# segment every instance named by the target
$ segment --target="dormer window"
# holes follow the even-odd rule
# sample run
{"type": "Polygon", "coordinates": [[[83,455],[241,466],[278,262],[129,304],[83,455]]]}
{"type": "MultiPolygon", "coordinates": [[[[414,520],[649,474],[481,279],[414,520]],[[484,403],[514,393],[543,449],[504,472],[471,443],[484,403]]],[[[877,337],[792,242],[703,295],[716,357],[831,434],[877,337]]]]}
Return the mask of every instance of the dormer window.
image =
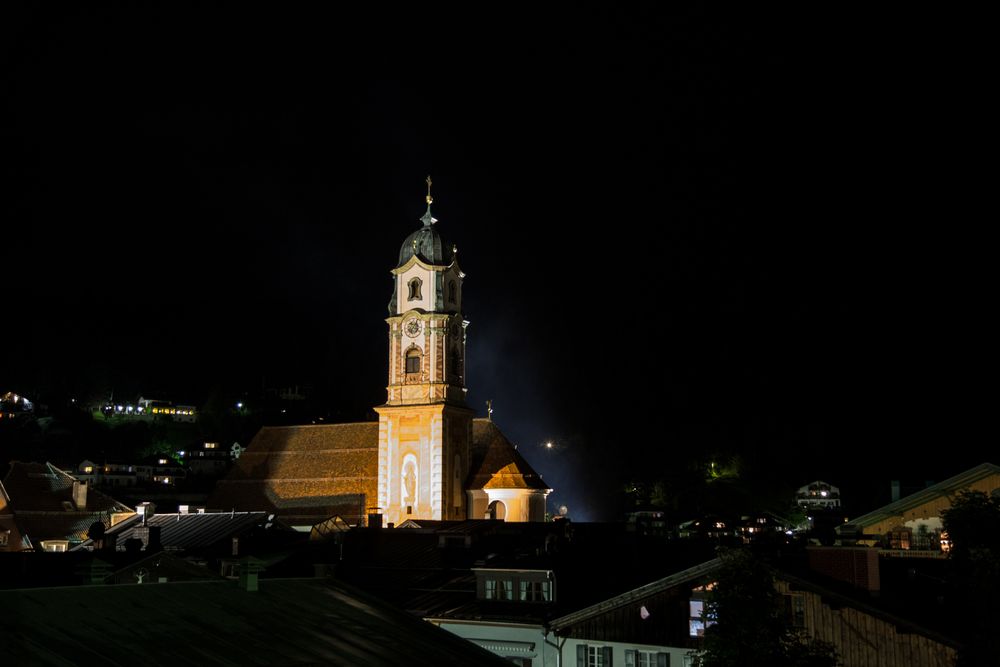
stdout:
{"type": "Polygon", "coordinates": [[[422,281],[418,278],[415,277],[408,282],[408,286],[409,290],[408,295],[408,301],[418,300],[422,299],[421,292],[422,281]]]}
{"type": "Polygon", "coordinates": [[[514,571],[506,570],[479,570],[477,574],[477,598],[484,600],[532,603],[550,603],[555,601],[555,584],[550,571],[540,570],[527,571],[523,570],[514,571]]]}
{"type": "Polygon", "coordinates": [[[416,348],[412,348],[406,352],[406,374],[419,373],[421,369],[421,353],[419,349],[416,348]]]}

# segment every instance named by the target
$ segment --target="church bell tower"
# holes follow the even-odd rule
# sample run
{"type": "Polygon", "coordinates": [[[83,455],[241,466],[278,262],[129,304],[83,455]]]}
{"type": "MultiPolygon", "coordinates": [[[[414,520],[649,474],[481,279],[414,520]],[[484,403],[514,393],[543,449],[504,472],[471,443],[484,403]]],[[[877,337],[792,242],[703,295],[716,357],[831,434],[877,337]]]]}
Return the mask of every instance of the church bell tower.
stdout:
{"type": "Polygon", "coordinates": [[[431,215],[431,177],[427,177],[427,209],[421,227],[407,237],[400,248],[398,264],[393,270],[394,290],[389,305],[389,352],[387,402],[375,408],[379,416],[378,502],[386,521],[398,524],[408,519],[463,520],[467,515],[464,485],[468,475],[473,412],[465,405],[465,343],[467,323],[461,313],[462,283],[465,275],[458,266],[456,247],[447,245],[436,229],[437,220],[431,215]]]}

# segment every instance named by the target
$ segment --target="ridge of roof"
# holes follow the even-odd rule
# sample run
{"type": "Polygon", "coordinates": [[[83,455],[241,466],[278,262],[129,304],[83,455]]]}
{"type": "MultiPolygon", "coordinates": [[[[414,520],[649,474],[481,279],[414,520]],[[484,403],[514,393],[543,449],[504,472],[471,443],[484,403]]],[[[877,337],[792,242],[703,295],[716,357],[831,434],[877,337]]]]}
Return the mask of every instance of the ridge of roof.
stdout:
{"type": "Polygon", "coordinates": [[[654,581],[621,594],[552,620],[549,625],[555,631],[570,627],[595,616],[621,607],[653,594],[659,593],[677,585],[701,578],[710,574],[718,568],[721,563],[720,559],[716,558],[654,581]]]}
{"type": "Polygon", "coordinates": [[[849,526],[856,528],[873,524],[911,509],[950,491],[956,491],[970,484],[993,474],[1000,474],[1000,466],[991,463],[985,462],[912,494],[883,506],[856,518],[838,527],[838,532],[849,526]]]}

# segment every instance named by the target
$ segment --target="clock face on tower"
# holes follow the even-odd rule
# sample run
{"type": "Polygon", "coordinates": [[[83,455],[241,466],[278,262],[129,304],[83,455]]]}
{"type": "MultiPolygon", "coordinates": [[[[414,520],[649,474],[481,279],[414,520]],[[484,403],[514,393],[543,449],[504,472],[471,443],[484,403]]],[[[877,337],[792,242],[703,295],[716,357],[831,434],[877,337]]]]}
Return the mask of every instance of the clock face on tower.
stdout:
{"type": "Polygon", "coordinates": [[[421,330],[421,326],[419,320],[411,319],[405,326],[405,331],[408,336],[412,338],[418,336],[421,330]]]}

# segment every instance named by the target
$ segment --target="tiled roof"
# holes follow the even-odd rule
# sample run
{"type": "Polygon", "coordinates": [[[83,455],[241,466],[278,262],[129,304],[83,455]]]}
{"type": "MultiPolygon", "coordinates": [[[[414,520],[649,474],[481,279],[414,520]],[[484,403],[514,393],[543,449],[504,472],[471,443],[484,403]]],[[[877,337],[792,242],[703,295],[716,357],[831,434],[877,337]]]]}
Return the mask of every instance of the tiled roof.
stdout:
{"type": "MultiPolygon", "coordinates": [[[[378,422],[278,427],[263,427],[223,481],[218,482],[208,502],[209,509],[273,512],[287,521],[314,523],[336,515],[352,520],[364,515],[369,507],[377,502],[378,422]]],[[[475,419],[473,430],[472,465],[468,488],[527,488],[544,490],[548,487],[493,423],[484,419],[475,419]]]]}
{"type": "Polygon", "coordinates": [[[0,546],[0,551],[14,551],[20,549],[21,535],[13,516],[13,510],[10,504],[10,500],[1,481],[0,484],[0,533],[3,533],[6,538],[0,546]]]}
{"type": "Polygon", "coordinates": [[[254,438],[224,480],[219,481],[207,504],[211,509],[272,512],[286,519],[294,518],[307,521],[320,521],[334,515],[355,518],[364,513],[377,497],[378,422],[279,427],[264,427],[254,438]]]}
{"type": "MultiPolygon", "coordinates": [[[[64,501],[72,502],[72,489],[75,478],[49,463],[25,463],[16,461],[11,463],[11,467],[4,481],[4,486],[15,512],[29,511],[44,511],[61,512],[65,510],[64,501]]],[[[115,512],[132,511],[128,507],[99,491],[88,487],[87,494],[86,512],[115,512]]]]}
{"type": "Polygon", "coordinates": [[[81,542],[88,539],[87,534],[91,526],[96,522],[102,522],[107,526],[110,520],[106,514],[101,512],[79,512],[75,511],[59,512],[20,512],[15,513],[15,521],[21,533],[29,538],[34,548],[39,549],[41,540],[67,540],[71,542],[81,542]]]}
{"type": "Polygon", "coordinates": [[[100,521],[106,525],[110,524],[112,513],[131,513],[131,508],[92,488],[87,488],[86,508],[78,510],[73,502],[73,477],[49,463],[31,463],[13,462],[3,484],[7,497],[7,508],[13,510],[14,521],[22,537],[26,537],[37,550],[42,540],[68,540],[72,542],[84,541],[91,524],[100,521]]]}
{"type": "Polygon", "coordinates": [[[474,419],[473,424],[472,466],[466,485],[467,489],[502,488],[511,488],[548,490],[548,486],[506,438],[494,423],[486,419],[474,419]]]}

